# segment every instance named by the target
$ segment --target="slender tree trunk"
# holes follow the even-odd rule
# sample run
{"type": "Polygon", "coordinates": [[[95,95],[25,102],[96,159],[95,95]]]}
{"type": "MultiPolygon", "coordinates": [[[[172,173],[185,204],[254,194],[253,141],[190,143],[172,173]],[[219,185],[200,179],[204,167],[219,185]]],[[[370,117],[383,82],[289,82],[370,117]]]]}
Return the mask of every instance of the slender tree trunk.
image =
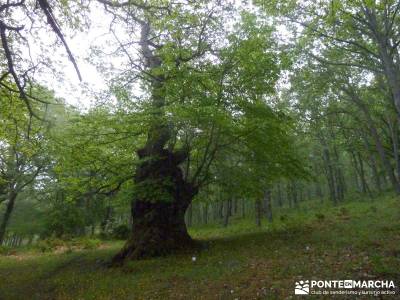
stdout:
{"type": "Polygon", "coordinates": [[[357,156],[359,162],[360,170],[360,176],[362,184],[362,190],[364,194],[368,194],[371,198],[372,196],[369,188],[365,177],[364,166],[360,153],[358,151],[357,156]]]}
{"type": "Polygon", "coordinates": [[[308,184],[306,188],[307,194],[307,199],[305,200],[311,200],[312,198],[312,191],[309,185],[308,184]]]}
{"type": "Polygon", "coordinates": [[[217,202],[213,202],[211,205],[212,209],[212,219],[215,223],[216,220],[218,220],[218,204],[217,202]]]}
{"type": "Polygon", "coordinates": [[[362,193],[365,194],[367,193],[366,183],[364,173],[362,162],[362,161],[358,152],[357,155],[352,152],[353,157],[358,175],[360,182],[360,188],[362,193]]]}
{"type": "Polygon", "coordinates": [[[399,69],[395,61],[394,56],[397,47],[394,46],[392,40],[391,31],[387,30],[386,24],[382,26],[382,23],[377,16],[375,10],[365,6],[362,11],[363,11],[365,17],[364,19],[367,25],[369,30],[367,32],[370,38],[375,41],[379,55],[381,65],[384,72],[383,72],[386,79],[392,95],[394,104],[398,115],[400,118],[400,76],[399,69]]]}
{"type": "MultiPolygon", "coordinates": [[[[299,184],[297,184],[294,186],[298,189],[295,189],[298,191],[297,196],[298,194],[298,198],[297,198],[299,203],[301,203],[303,200],[303,186],[300,182],[299,184]]],[[[297,203],[296,201],[295,203],[297,203]]]]}
{"type": "Polygon", "coordinates": [[[218,210],[218,216],[221,221],[223,218],[223,212],[224,204],[223,206],[224,202],[223,201],[219,201],[218,210]]]}
{"type": "Polygon", "coordinates": [[[225,207],[226,207],[224,219],[223,226],[226,227],[228,226],[229,222],[229,217],[231,216],[232,206],[232,200],[230,199],[224,202],[226,203],[225,207]]]}
{"type": "Polygon", "coordinates": [[[370,160],[370,164],[369,164],[371,169],[373,178],[375,183],[375,187],[378,192],[380,192],[382,191],[382,187],[380,177],[378,170],[377,164],[376,160],[375,155],[370,149],[366,135],[362,131],[362,137],[365,149],[369,155],[370,160]]]}
{"type": "Polygon", "coordinates": [[[267,189],[264,194],[264,205],[265,209],[266,217],[269,222],[272,222],[273,218],[272,211],[272,207],[271,190],[269,189],[267,189]]]}
{"type": "Polygon", "coordinates": [[[283,206],[283,201],[282,196],[283,198],[282,191],[281,182],[279,181],[277,185],[277,198],[278,206],[281,207],[283,206]]]}
{"type": "Polygon", "coordinates": [[[383,145],[377,131],[375,127],[374,126],[371,128],[371,132],[375,140],[377,150],[381,158],[387,174],[388,175],[393,188],[397,194],[400,194],[400,185],[393,172],[393,170],[385,152],[383,145]]]}
{"type": "Polygon", "coordinates": [[[287,182],[286,185],[286,190],[287,200],[289,208],[292,208],[293,205],[292,200],[293,195],[292,188],[290,182],[287,182]]]}
{"type": "Polygon", "coordinates": [[[291,183],[292,199],[293,205],[296,209],[298,206],[298,199],[299,201],[298,194],[298,186],[296,182],[297,181],[292,180],[291,183]]]}
{"type": "MultiPolygon", "coordinates": [[[[344,200],[344,195],[346,187],[344,182],[343,173],[341,169],[340,157],[337,148],[336,144],[333,144],[333,158],[331,161],[334,172],[334,182],[335,192],[336,198],[339,202],[344,200]]],[[[330,131],[330,134],[333,141],[337,140],[336,139],[336,135],[335,132],[332,127],[332,126],[329,127],[330,131]]]]}
{"type": "MultiPolygon", "coordinates": [[[[321,186],[321,181],[319,177],[317,177],[315,181],[315,196],[319,198],[321,203],[323,202],[323,194],[321,186]]],[[[314,173],[316,174],[320,174],[320,167],[319,169],[317,163],[314,162],[314,173]]]]}
{"type": "Polygon", "coordinates": [[[13,234],[12,238],[11,247],[15,248],[14,247],[16,246],[17,236],[16,234],[13,234]]]}
{"type": "Polygon", "coordinates": [[[107,205],[104,217],[101,223],[100,224],[100,229],[102,233],[106,233],[107,227],[111,218],[112,212],[112,207],[107,205]]]}
{"type": "Polygon", "coordinates": [[[336,205],[337,203],[336,190],[335,186],[335,182],[333,170],[331,161],[330,156],[329,149],[328,151],[327,147],[324,147],[323,152],[324,161],[326,166],[326,173],[329,189],[330,193],[330,197],[334,204],[336,205]]]}
{"type": "Polygon", "coordinates": [[[232,205],[233,204],[232,212],[233,211],[232,215],[236,215],[238,211],[238,200],[235,196],[232,201],[233,201],[232,205]]]}
{"type": "Polygon", "coordinates": [[[262,206],[262,204],[260,200],[258,199],[256,200],[255,201],[255,211],[256,225],[260,227],[261,225],[262,206]]]}
{"type": "Polygon", "coordinates": [[[337,174],[338,178],[338,182],[339,190],[338,190],[340,201],[343,201],[345,196],[346,190],[347,192],[347,186],[344,177],[342,169],[339,165],[338,167],[337,174]]]}
{"type": "Polygon", "coordinates": [[[389,120],[388,121],[390,131],[392,142],[393,152],[393,156],[395,163],[396,167],[396,171],[398,180],[400,179],[400,164],[399,149],[398,128],[397,118],[396,117],[395,121],[389,120]]]}
{"type": "Polygon", "coordinates": [[[319,179],[315,184],[315,189],[316,189],[315,191],[316,195],[320,200],[321,204],[323,201],[323,195],[321,185],[319,179]]]}
{"type": "Polygon", "coordinates": [[[393,170],[389,160],[386,155],[384,147],[376,127],[375,126],[373,120],[371,116],[368,108],[362,100],[358,96],[354,91],[347,89],[343,89],[349,96],[353,103],[355,103],[365,115],[367,122],[371,135],[375,142],[376,149],[379,154],[386,172],[389,177],[391,183],[394,190],[397,194],[400,194],[400,184],[393,172],[393,170]]]}
{"type": "Polygon", "coordinates": [[[202,206],[203,210],[203,224],[206,224],[204,225],[208,224],[208,203],[204,203],[202,206]]]}
{"type": "Polygon", "coordinates": [[[18,194],[14,191],[9,192],[8,201],[6,208],[2,221],[0,225],[0,245],[2,245],[4,240],[7,227],[8,224],[12,213],[14,208],[15,202],[17,195],[18,194]]]}
{"type": "Polygon", "coordinates": [[[379,193],[382,191],[382,187],[380,175],[379,175],[377,167],[377,163],[375,157],[373,153],[370,153],[370,165],[372,172],[375,184],[376,189],[379,193]]]}
{"type": "Polygon", "coordinates": [[[361,182],[359,169],[358,164],[358,160],[357,162],[356,156],[354,152],[355,151],[350,150],[349,152],[351,157],[351,161],[353,166],[354,172],[354,178],[358,192],[362,192],[362,186],[361,182]]]}

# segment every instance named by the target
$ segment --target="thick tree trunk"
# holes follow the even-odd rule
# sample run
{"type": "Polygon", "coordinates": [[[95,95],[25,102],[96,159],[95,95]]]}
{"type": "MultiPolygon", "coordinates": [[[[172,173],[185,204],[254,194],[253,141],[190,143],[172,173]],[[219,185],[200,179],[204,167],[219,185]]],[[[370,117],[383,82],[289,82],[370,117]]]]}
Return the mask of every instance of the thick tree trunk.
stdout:
{"type": "MultiPolygon", "coordinates": [[[[397,48],[394,44],[393,35],[391,34],[391,30],[387,30],[388,23],[386,21],[390,19],[388,15],[384,25],[382,26],[380,19],[377,15],[376,10],[365,6],[363,10],[368,28],[368,32],[371,39],[375,41],[384,75],[386,79],[392,95],[394,104],[395,105],[398,117],[400,118],[400,76],[399,69],[394,57],[395,52],[392,50],[397,48]]],[[[397,15],[397,8],[395,13],[397,15]]]]}
{"type": "Polygon", "coordinates": [[[191,227],[192,226],[193,212],[193,206],[191,203],[186,214],[186,221],[187,227],[191,227]]]}
{"type": "MultiPolygon", "coordinates": [[[[165,149],[171,137],[170,126],[165,120],[164,75],[152,75],[149,79],[151,94],[152,115],[146,145],[136,153],[141,161],[136,170],[135,179],[135,198],[132,202],[131,208],[132,220],[132,234],[123,248],[113,259],[113,265],[118,265],[129,259],[136,259],[167,254],[182,248],[192,247],[194,243],[188,233],[184,217],[185,213],[193,198],[197,194],[198,188],[186,181],[179,166],[188,156],[187,150],[175,152],[165,149]]],[[[144,66],[150,74],[162,65],[162,60],[153,49],[151,40],[151,24],[146,20],[140,21],[141,29],[141,37],[140,41],[141,51],[144,58],[144,66]]]]}
{"type": "Polygon", "coordinates": [[[377,31],[375,37],[377,40],[379,47],[378,46],[380,57],[381,55],[381,61],[386,79],[391,91],[393,98],[394,105],[395,105],[398,117],[400,117],[400,84],[399,86],[400,76],[399,71],[394,61],[390,54],[390,51],[387,46],[388,46],[387,42],[383,38],[377,31]]]}
{"type": "Polygon", "coordinates": [[[158,149],[159,155],[149,160],[145,148],[137,152],[142,159],[142,163],[138,166],[135,178],[135,184],[139,187],[136,198],[132,203],[132,215],[133,223],[131,236],[123,248],[113,259],[112,265],[120,265],[126,260],[164,255],[180,249],[192,247],[196,244],[188,234],[186,224],[184,219],[185,213],[197,191],[197,189],[183,179],[182,171],[178,166],[187,156],[177,153],[175,154],[165,149],[158,149]]]}

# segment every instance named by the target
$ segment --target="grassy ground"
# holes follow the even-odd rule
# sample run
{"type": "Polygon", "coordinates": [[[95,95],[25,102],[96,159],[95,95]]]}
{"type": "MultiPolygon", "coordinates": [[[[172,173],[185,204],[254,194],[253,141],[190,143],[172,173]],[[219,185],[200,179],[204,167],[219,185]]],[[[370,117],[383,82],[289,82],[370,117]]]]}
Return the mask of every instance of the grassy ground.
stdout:
{"type": "Polygon", "coordinates": [[[400,200],[387,196],[372,201],[352,202],[336,207],[313,207],[312,203],[302,207],[296,212],[280,211],[272,225],[265,223],[262,228],[256,228],[251,220],[236,220],[228,229],[214,226],[192,229],[191,235],[205,242],[208,246],[200,252],[127,263],[123,268],[115,269],[105,268],[104,263],[121,247],[121,243],[111,243],[102,249],[79,251],[61,254],[23,252],[12,256],[0,256],[0,299],[138,299],[294,299],[294,281],[302,279],[328,280],[333,279],[376,279],[395,280],[396,286],[400,285],[400,200]],[[197,261],[191,261],[194,255],[197,261]]]}

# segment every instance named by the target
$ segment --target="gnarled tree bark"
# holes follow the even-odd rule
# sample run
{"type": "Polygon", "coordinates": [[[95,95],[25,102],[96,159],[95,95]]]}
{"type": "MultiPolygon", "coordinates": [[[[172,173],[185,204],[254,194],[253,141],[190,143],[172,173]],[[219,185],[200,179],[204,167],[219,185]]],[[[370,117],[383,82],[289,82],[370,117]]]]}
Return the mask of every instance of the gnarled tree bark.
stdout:
{"type": "Polygon", "coordinates": [[[146,182],[157,184],[157,188],[171,197],[169,201],[163,201],[159,199],[150,199],[145,196],[135,199],[132,203],[131,214],[132,212],[133,223],[131,236],[123,248],[113,259],[112,263],[115,265],[121,264],[128,259],[138,259],[148,257],[164,255],[180,249],[191,247],[195,245],[188,233],[184,218],[185,213],[193,198],[197,193],[197,188],[184,180],[182,172],[178,165],[182,162],[183,156],[162,148],[157,158],[148,159],[144,159],[147,155],[142,156],[142,163],[138,166],[135,178],[135,183],[140,184],[146,182]],[[162,182],[169,182],[169,185],[162,184],[162,182]]]}
{"type": "Polygon", "coordinates": [[[151,47],[151,31],[150,22],[138,20],[141,26],[141,48],[151,87],[151,99],[153,118],[151,122],[146,144],[143,148],[137,151],[140,162],[136,169],[134,181],[139,190],[132,202],[131,210],[132,218],[132,230],[131,235],[123,248],[112,260],[112,265],[120,265],[126,260],[164,255],[180,249],[194,246],[194,242],[188,234],[184,216],[193,198],[198,192],[198,187],[184,179],[182,170],[179,166],[188,156],[188,150],[181,150],[174,152],[166,147],[170,137],[170,128],[163,118],[165,102],[163,91],[165,79],[162,75],[151,75],[152,71],[162,65],[162,59],[156,55],[151,47]]]}

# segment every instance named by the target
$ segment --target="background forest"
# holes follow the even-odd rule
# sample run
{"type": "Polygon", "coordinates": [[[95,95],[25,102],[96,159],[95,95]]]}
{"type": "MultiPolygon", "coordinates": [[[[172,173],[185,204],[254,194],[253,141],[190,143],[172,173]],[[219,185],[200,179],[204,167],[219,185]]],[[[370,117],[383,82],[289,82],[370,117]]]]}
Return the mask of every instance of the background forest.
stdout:
{"type": "Polygon", "coordinates": [[[292,294],[294,280],[305,276],[352,277],[398,279],[399,256],[400,132],[400,2],[392,0],[316,1],[263,1],[65,0],[3,0],[0,5],[0,244],[0,278],[11,278],[12,285],[0,284],[0,299],[21,299],[22,295],[33,295],[39,299],[178,299],[200,299],[199,289],[187,288],[200,278],[203,299],[261,299],[284,298],[292,294]],[[98,22],[106,31],[96,37],[96,43],[80,40],[91,52],[86,58],[69,43],[79,34],[96,35],[98,22]],[[102,77],[101,89],[87,83],[88,64],[102,77]],[[75,294],[62,286],[74,285],[80,265],[86,274],[75,294]],[[334,258],[349,254],[348,267],[333,267],[334,258]],[[202,257],[208,262],[196,273],[191,266],[202,257]],[[147,269],[161,268],[162,279],[150,277],[147,269]],[[275,275],[254,270],[255,265],[279,272],[275,275]],[[142,270],[136,283],[128,283],[127,277],[142,270]],[[317,261],[327,269],[316,274],[313,265],[317,261]],[[52,269],[63,277],[51,282],[52,269]],[[36,279],[28,273],[31,268],[42,274],[36,279]],[[174,276],[182,272],[190,281],[174,276]],[[301,268],[311,258],[310,269],[301,268]],[[17,278],[22,269],[27,277],[17,278]],[[207,280],[221,282],[210,286],[207,280]]]}

